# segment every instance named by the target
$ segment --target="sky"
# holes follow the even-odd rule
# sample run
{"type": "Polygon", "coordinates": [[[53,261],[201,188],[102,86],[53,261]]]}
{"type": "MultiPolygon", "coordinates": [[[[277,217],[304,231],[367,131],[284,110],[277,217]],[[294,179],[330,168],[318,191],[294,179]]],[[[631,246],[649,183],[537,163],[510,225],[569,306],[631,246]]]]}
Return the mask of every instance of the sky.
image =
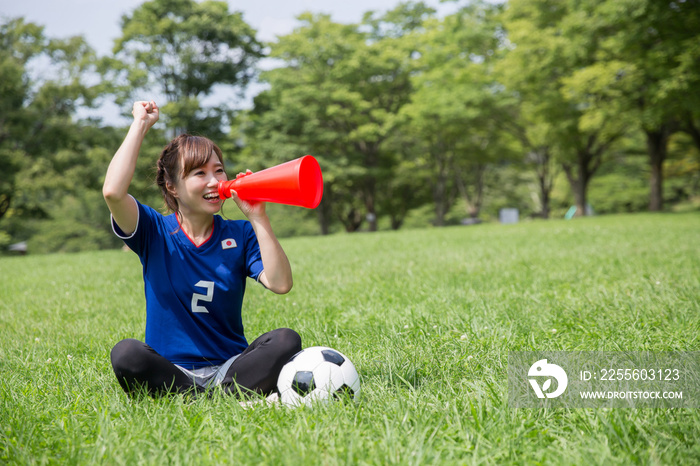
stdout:
{"type": "MultiPolygon", "coordinates": [[[[109,53],[114,39],[120,35],[119,21],[122,15],[130,12],[145,0],[0,0],[0,17],[16,17],[21,16],[32,22],[45,26],[45,33],[51,37],[64,37],[81,34],[100,55],[109,53]]],[[[297,24],[296,16],[305,11],[330,14],[334,21],[346,23],[360,21],[364,12],[371,10],[382,12],[390,9],[398,4],[400,0],[346,0],[342,1],[330,0],[228,0],[231,11],[243,11],[244,20],[257,30],[259,40],[272,41],[279,35],[291,32],[297,24]]],[[[442,11],[454,9],[453,4],[441,4],[439,0],[424,0],[424,2],[442,11]]]]}
{"type": "MultiPolygon", "coordinates": [[[[53,38],[62,38],[81,34],[100,56],[111,53],[113,42],[120,34],[120,19],[122,15],[130,13],[146,0],[0,0],[0,18],[4,19],[18,17],[23,17],[28,21],[44,26],[46,36],[53,38]]],[[[384,12],[396,6],[401,0],[246,0],[228,0],[230,11],[242,11],[244,20],[258,31],[257,38],[262,41],[274,41],[277,36],[289,33],[298,25],[296,17],[306,11],[331,14],[332,20],[343,23],[359,22],[366,11],[384,12]]],[[[442,4],[439,0],[422,0],[427,4],[435,8],[442,14],[455,10],[455,3],[442,4]]],[[[108,105],[101,110],[108,114],[104,119],[114,123],[118,116],[119,110],[108,105]]],[[[263,88],[258,85],[251,85],[246,98],[249,104],[254,95],[263,88]]]]}

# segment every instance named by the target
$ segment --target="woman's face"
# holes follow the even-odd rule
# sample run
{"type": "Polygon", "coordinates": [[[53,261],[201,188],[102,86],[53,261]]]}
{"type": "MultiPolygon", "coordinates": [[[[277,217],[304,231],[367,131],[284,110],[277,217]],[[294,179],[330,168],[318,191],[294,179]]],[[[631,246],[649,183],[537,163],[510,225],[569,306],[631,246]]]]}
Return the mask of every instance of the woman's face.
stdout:
{"type": "Polygon", "coordinates": [[[207,162],[203,165],[195,168],[180,178],[175,185],[175,191],[174,195],[178,203],[179,209],[182,215],[186,216],[190,214],[215,214],[220,210],[223,200],[219,198],[218,191],[218,183],[227,179],[223,165],[216,154],[213,151],[207,162]]]}

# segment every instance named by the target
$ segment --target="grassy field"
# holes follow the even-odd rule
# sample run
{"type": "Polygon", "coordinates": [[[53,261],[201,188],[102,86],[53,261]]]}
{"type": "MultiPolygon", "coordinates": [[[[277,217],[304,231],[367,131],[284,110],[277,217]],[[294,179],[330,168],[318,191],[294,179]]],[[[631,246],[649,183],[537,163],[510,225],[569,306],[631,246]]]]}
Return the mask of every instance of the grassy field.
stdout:
{"type": "Polygon", "coordinates": [[[506,375],[509,351],[524,350],[700,350],[700,215],[694,214],[593,217],[572,221],[554,221],[290,239],[283,242],[294,267],[295,286],[290,294],[278,297],[250,283],[243,312],[249,339],[271,328],[289,326],[301,333],[305,346],[324,345],[339,349],[353,360],[362,378],[363,396],[359,404],[340,403],[300,409],[261,406],[246,410],[230,397],[188,400],[179,397],[129,400],[118,386],[109,363],[109,350],[120,338],[143,338],[145,319],[140,264],[134,254],[120,251],[0,258],[0,463],[21,464],[530,464],[687,464],[700,463],[700,409],[591,409],[517,410],[508,407],[506,375]]]}

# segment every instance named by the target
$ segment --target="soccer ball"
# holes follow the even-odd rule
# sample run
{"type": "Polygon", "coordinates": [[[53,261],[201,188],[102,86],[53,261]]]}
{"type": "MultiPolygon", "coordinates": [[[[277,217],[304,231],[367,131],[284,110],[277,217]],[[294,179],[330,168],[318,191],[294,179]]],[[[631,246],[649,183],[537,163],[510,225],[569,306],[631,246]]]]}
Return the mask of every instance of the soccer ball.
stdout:
{"type": "Polygon", "coordinates": [[[277,386],[282,404],[289,406],[308,406],[317,401],[326,401],[341,398],[346,396],[358,401],[360,390],[360,382],[358,374],[352,362],[344,355],[335,349],[317,346],[304,349],[291,358],[282,369],[278,379],[277,386]]]}

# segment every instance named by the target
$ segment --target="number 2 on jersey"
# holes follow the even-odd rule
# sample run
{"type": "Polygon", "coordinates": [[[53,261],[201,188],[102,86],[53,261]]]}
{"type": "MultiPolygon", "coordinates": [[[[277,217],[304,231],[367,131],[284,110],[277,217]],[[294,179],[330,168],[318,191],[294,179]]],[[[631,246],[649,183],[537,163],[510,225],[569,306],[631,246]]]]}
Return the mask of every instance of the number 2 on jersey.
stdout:
{"type": "Polygon", "coordinates": [[[208,302],[212,302],[213,298],[214,290],[214,282],[201,280],[195,284],[195,287],[199,287],[204,288],[207,290],[206,294],[194,293],[193,292],[191,304],[191,309],[193,313],[207,313],[209,312],[205,306],[198,304],[199,301],[208,302]]]}

